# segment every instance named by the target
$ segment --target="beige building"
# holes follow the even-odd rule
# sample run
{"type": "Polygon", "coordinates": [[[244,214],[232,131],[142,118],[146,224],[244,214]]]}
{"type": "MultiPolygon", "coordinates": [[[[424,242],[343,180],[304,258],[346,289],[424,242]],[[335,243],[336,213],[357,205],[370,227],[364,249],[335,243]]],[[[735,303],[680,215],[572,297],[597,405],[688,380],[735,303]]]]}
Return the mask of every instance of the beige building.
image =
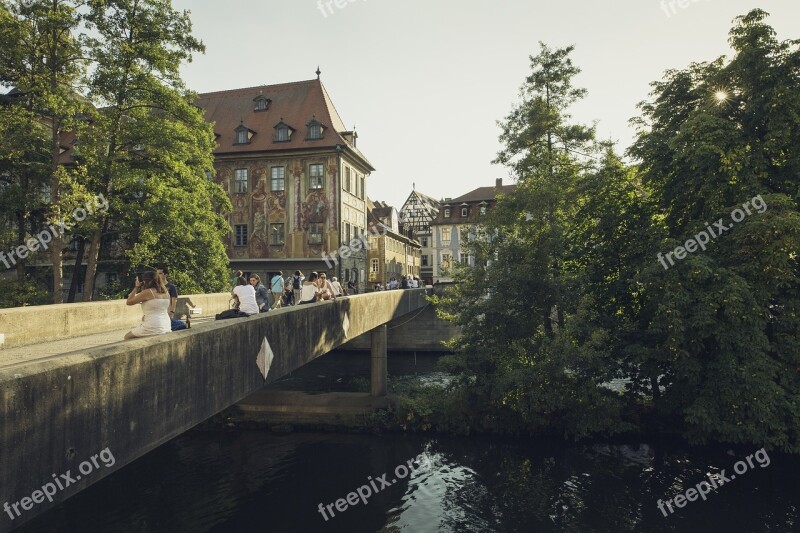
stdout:
{"type": "Polygon", "coordinates": [[[402,276],[411,275],[415,277],[420,277],[420,267],[421,247],[419,242],[403,234],[399,224],[399,217],[396,209],[380,202],[374,202],[368,201],[370,228],[370,235],[367,260],[368,264],[368,288],[374,288],[375,284],[380,283],[385,286],[393,277],[399,281],[402,276]]]}

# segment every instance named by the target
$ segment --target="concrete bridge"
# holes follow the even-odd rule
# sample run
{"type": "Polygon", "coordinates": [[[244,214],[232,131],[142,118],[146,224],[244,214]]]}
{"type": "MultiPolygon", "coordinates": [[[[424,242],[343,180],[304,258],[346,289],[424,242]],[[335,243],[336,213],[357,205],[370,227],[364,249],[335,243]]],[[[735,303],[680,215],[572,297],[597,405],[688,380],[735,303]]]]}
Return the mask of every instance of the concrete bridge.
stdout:
{"type": "MultiPolygon", "coordinates": [[[[279,309],[259,316],[193,324],[192,329],[155,337],[115,342],[142,317],[139,306],[129,307],[120,301],[57,305],[0,310],[0,506],[9,505],[0,509],[0,532],[17,527],[153,449],[316,358],[362,335],[370,336],[372,393],[377,405],[386,398],[387,324],[429,308],[424,289],[357,295],[331,302],[279,309]]],[[[201,315],[212,315],[228,307],[229,294],[182,296],[177,313],[195,308],[201,315]]]]}

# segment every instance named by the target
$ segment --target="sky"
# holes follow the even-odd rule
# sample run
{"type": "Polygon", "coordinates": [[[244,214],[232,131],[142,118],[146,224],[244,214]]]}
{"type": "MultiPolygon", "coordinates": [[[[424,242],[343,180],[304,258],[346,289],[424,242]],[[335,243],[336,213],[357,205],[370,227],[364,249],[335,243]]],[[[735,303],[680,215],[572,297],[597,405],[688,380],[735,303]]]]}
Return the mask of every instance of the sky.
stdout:
{"type": "Polygon", "coordinates": [[[648,98],[651,82],[662,79],[664,71],[731,54],[727,39],[734,18],[758,7],[772,14],[768,21],[781,40],[800,38],[800,2],[793,0],[670,0],[635,0],[562,0],[558,2],[523,0],[340,0],[334,0],[173,0],[173,8],[191,11],[194,35],[206,44],[206,54],[196,56],[181,72],[189,89],[205,92],[313,79],[318,65],[322,80],[347,128],[357,128],[359,147],[376,169],[367,180],[367,196],[400,208],[413,188],[435,198],[456,197],[502,178],[505,185],[514,182],[506,168],[491,163],[500,148],[498,120],[502,120],[519,101],[519,89],[530,70],[530,56],[538,54],[540,41],[553,48],[574,45],[573,63],[582,70],[573,82],[589,91],[587,97],[572,108],[573,120],[596,125],[599,139],[616,141],[620,153],[630,145],[635,132],[627,121],[638,114],[636,104],[648,98]]]}

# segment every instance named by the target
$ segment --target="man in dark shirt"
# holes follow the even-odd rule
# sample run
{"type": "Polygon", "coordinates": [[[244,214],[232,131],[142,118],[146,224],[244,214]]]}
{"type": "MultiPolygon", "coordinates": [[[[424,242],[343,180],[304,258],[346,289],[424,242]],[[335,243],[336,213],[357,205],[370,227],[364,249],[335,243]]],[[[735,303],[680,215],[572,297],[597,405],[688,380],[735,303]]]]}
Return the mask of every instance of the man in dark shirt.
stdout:
{"type": "Polygon", "coordinates": [[[163,274],[167,281],[166,285],[170,298],[170,303],[168,311],[171,320],[174,316],[174,313],[177,305],[178,293],[176,286],[170,282],[168,280],[169,271],[167,267],[161,267],[157,269],[157,273],[163,274]]]}

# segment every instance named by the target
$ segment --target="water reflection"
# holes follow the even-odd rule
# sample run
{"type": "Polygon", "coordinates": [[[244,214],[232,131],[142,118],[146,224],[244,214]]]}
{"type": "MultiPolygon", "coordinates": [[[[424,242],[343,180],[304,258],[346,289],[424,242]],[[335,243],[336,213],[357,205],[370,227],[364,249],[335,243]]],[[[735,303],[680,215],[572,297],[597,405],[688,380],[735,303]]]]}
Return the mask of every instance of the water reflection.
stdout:
{"type": "Polygon", "coordinates": [[[708,496],[708,501],[695,500],[666,519],[656,508],[656,500],[670,498],[703,480],[707,473],[723,467],[730,471],[737,458],[719,454],[655,449],[647,445],[604,445],[564,447],[554,444],[475,438],[460,439],[394,435],[380,436],[327,434],[274,434],[263,432],[191,432],[165,445],[36,520],[21,531],[122,532],[126,531],[413,532],[523,532],[794,531],[798,522],[797,462],[774,454],[769,468],[756,468],[708,496]],[[424,453],[427,465],[369,498],[325,520],[318,511],[318,504],[331,504],[385,473],[390,481],[397,466],[424,453]]]}
{"type": "MultiPolygon", "coordinates": [[[[672,498],[724,468],[730,473],[737,459],[719,450],[688,450],[685,446],[605,444],[583,445],[475,437],[457,438],[391,434],[379,435],[306,433],[276,434],[264,431],[192,431],[166,444],[20,529],[27,532],[289,532],[293,533],[428,532],[727,532],[800,531],[800,495],[796,487],[800,474],[799,460],[770,452],[771,464],[764,469],[758,466],[702,500],[691,502],[665,518],[655,505],[658,500],[672,498]],[[374,495],[325,520],[317,507],[332,504],[385,473],[391,482],[396,467],[423,453],[426,465],[374,495]]],[[[283,387],[310,390],[346,390],[347,377],[368,376],[368,357],[344,353],[314,361],[303,374],[291,375],[283,387]]],[[[390,357],[390,373],[397,375],[419,374],[434,382],[442,379],[429,359],[390,357]]]]}

